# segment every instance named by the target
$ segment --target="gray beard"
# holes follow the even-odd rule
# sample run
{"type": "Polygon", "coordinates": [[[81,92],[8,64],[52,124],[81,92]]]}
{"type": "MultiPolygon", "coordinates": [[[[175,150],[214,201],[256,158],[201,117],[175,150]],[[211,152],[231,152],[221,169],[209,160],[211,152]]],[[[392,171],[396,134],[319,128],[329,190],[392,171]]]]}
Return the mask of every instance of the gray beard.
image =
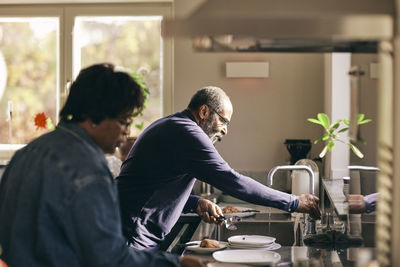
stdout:
{"type": "Polygon", "coordinates": [[[213,144],[218,141],[221,141],[222,137],[221,135],[217,130],[217,128],[215,123],[214,116],[210,116],[208,119],[200,121],[199,124],[199,125],[211,140],[213,144]]]}

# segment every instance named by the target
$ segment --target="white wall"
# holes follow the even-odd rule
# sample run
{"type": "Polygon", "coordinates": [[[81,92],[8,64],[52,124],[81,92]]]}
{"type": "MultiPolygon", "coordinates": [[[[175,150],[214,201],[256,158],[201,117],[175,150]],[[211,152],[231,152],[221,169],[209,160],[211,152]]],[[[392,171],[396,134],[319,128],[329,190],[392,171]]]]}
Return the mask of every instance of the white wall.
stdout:
{"type": "MultiPolygon", "coordinates": [[[[289,159],[289,155],[283,143],[287,139],[315,139],[321,135],[323,129],[306,121],[307,117],[315,117],[318,112],[323,112],[324,76],[323,62],[324,58],[322,54],[266,53],[200,53],[192,52],[191,42],[187,40],[175,40],[175,62],[174,77],[175,81],[174,96],[174,111],[184,110],[195,91],[206,85],[215,85],[223,88],[231,98],[234,107],[234,111],[228,133],[223,142],[217,145],[218,150],[228,163],[235,169],[260,171],[269,169],[278,164],[285,164],[289,159]],[[239,79],[225,78],[225,65],[226,61],[268,61],[270,65],[270,77],[265,79],[239,79]]],[[[319,154],[321,147],[319,146],[311,151],[313,157],[319,154]]]]}
{"type": "Polygon", "coordinates": [[[360,144],[359,147],[364,154],[365,158],[359,159],[351,153],[350,162],[354,165],[363,165],[376,166],[377,150],[376,146],[377,134],[376,128],[377,126],[377,109],[378,87],[378,79],[374,79],[370,77],[370,63],[377,63],[378,61],[377,55],[373,54],[352,54],[352,65],[357,65],[366,73],[360,80],[360,112],[365,114],[366,118],[373,119],[370,123],[363,125],[359,127],[361,137],[366,140],[367,144],[360,144]]]}
{"type": "MultiPolygon", "coordinates": [[[[370,76],[370,63],[378,62],[378,57],[374,54],[352,54],[352,65],[358,65],[366,74],[360,78],[360,112],[365,114],[366,118],[372,119],[372,122],[360,126],[359,131],[360,135],[366,142],[366,144],[358,144],[358,148],[364,153],[364,159],[357,158],[352,152],[350,155],[350,164],[354,165],[377,166],[377,135],[378,115],[377,111],[378,87],[378,79],[372,79],[370,76]]],[[[361,193],[366,194],[376,192],[376,180],[377,176],[376,173],[370,172],[361,173],[361,193]]]]}
{"type": "MultiPolygon", "coordinates": [[[[266,171],[278,164],[285,164],[289,159],[289,155],[283,143],[287,139],[309,139],[314,140],[322,134],[322,128],[305,121],[309,117],[316,117],[317,112],[324,112],[324,54],[315,53],[198,53],[192,51],[190,40],[180,39],[175,39],[174,56],[174,111],[179,111],[185,108],[195,91],[206,85],[214,85],[222,87],[231,98],[234,108],[234,112],[228,134],[221,143],[217,144],[217,149],[227,162],[236,170],[266,171]],[[225,77],[225,65],[226,61],[268,61],[270,65],[270,77],[265,79],[229,79],[225,77]]],[[[375,128],[376,118],[376,96],[377,80],[369,79],[369,63],[376,62],[376,55],[352,55],[352,61],[356,64],[360,64],[362,69],[367,72],[361,83],[361,111],[374,120],[370,125],[361,127],[362,137],[368,141],[368,146],[359,145],[366,157],[361,160],[351,156],[351,164],[376,165],[376,132],[375,128]]],[[[175,15],[184,17],[198,1],[174,0],[175,15]]],[[[317,157],[322,148],[321,144],[312,146],[311,157],[317,157]]]]}

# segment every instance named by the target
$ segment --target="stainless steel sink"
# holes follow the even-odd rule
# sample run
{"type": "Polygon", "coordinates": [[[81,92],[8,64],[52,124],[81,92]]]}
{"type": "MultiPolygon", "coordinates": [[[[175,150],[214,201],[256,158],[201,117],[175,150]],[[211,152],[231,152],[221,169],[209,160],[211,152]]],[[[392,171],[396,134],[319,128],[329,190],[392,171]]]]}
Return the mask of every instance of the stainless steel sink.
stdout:
{"type": "Polygon", "coordinates": [[[229,230],[224,227],[220,227],[221,231],[220,234],[221,240],[226,241],[230,236],[239,235],[265,235],[277,238],[275,241],[283,246],[292,246],[294,242],[294,232],[293,230],[294,226],[294,222],[241,222],[237,224],[237,230],[233,231],[229,230]]]}
{"type": "Polygon", "coordinates": [[[291,214],[289,213],[257,213],[256,215],[251,217],[248,219],[246,220],[250,220],[253,219],[259,221],[284,221],[291,220],[291,214]]]}
{"type": "Polygon", "coordinates": [[[243,220],[236,224],[237,230],[232,231],[227,229],[224,227],[219,227],[220,235],[220,240],[226,241],[230,236],[239,235],[265,235],[277,238],[275,241],[283,246],[292,246],[295,240],[294,235],[294,221],[289,213],[259,213],[254,216],[247,218],[243,218],[243,220]]]}
{"type": "MultiPolygon", "coordinates": [[[[277,242],[283,246],[290,246],[294,245],[295,240],[294,228],[295,222],[289,213],[261,213],[248,218],[243,218],[243,221],[236,224],[237,230],[233,231],[229,230],[224,227],[219,227],[220,235],[220,240],[225,241],[231,236],[238,235],[265,235],[275,237],[277,242]]],[[[375,247],[375,215],[363,215],[361,218],[361,228],[362,230],[361,235],[364,241],[363,244],[364,247],[375,247]]],[[[300,236],[296,238],[297,243],[296,245],[300,245],[300,236]]]]}

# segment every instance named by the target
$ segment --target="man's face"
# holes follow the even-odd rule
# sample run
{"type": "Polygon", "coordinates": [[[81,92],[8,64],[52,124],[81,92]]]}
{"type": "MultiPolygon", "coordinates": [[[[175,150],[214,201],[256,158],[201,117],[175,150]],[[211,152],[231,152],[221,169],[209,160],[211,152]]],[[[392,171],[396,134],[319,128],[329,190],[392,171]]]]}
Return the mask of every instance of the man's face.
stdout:
{"type": "Polygon", "coordinates": [[[209,111],[209,116],[204,118],[205,119],[200,120],[199,125],[203,130],[209,137],[214,144],[217,141],[221,141],[222,137],[228,133],[227,127],[231,118],[233,110],[232,111],[232,106],[229,100],[225,100],[227,101],[223,101],[222,107],[223,107],[221,111],[217,113],[218,112],[211,107],[208,107],[209,111]]]}
{"type": "Polygon", "coordinates": [[[199,125],[203,130],[209,137],[211,140],[213,144],[217,141],[220,141],[222,137],[222,135],[220,132],[218,127],[216,117],[218,116],[215,114],[211,114],[211,115],[204,119],[205,120],[200,121],[199,125]]]}

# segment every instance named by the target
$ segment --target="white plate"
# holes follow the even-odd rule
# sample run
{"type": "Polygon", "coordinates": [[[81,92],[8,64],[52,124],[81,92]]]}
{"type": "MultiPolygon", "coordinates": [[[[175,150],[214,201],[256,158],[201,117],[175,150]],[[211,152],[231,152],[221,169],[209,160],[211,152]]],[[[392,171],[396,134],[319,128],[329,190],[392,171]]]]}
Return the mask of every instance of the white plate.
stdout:
{"type": "Polygon", "coordinates": [[[232,236],[228,238],[229,243],[231,244],[246,245],[250,245],[260,247],[258,246],[263,246],[274,243],[276,239],[277,238],[267,236],[257,235],[238,235],[236,236],[232,236]]]}
{"type": "Polygon", "coordinates": [[[226,242],[219,241],[219,244],[220,248],[206,248],[200,247],[200,245],[201,241],[192,241],[189,243],[197,243],[194,245],[188,246],[187,245],[186,250],[192,251],[198,253],[209,253],[214,252],[219,250],[224,249],[228,246],[228,243],[226,242]]]}
{"type": "Polygon", "coordinates": [[[282,247],[281,246],[279,243],[273,243],[265,246],[257,247],[256,247],[249,245],[245,245],[229,244],[229,248],[234,249],[255,249],[272,250],[276,250],[282,247]]]}
{"type": "Polygon", "coordinates": [[[208,262],[207,267],[249,267],[249,265],[237,264],[227,263],[217,262],[213,263],[215,262],[211,263],[209,263],[208,262]]]}
{"type": "Polygon", "coordinates": [[[272,264],[276,263],[281,260],[281,256],[276,252],[261,250],[226,250],[224,251],[217,251],[212,254],[214,259],[220,262],[229,263],[238,263],[256,265],[263,265],[272,264]]]}
{"type": "MultiPolygon", "coordinates": [[[[255,212],[241,212],[237,213],[224,213],[224,216],[227,218],[234,216],[243,217],[241,218],[248,217],[252,216],[257,213],[255,212]]],[[[248,210],[251,208],[246,207],[234,206],[236,209],[244,211],[244,210],[248,210]]],[[[225,206],[220,206],[222,210],[222,208],[227,207],[225,206]]]]}
{"type": "Polygon", "coordinates": [[[212,262],[214,263],[209,263],[208,262],[207,267],[249,267],[249,265],[237,264],[228,263],[216,262],[212,262]]]}

